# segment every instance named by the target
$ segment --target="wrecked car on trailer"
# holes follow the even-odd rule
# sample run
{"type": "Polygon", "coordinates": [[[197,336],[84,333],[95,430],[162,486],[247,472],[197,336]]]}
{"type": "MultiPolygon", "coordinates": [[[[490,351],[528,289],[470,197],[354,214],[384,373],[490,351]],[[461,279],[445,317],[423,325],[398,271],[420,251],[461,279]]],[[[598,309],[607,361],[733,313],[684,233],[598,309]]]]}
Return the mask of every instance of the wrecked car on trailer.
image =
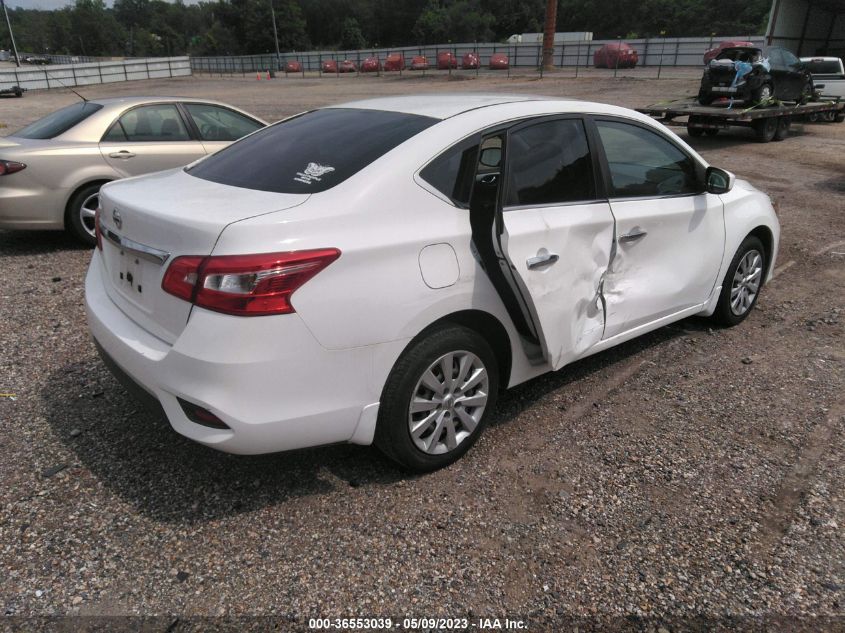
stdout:
{"type": "Polygon", "coordinates": [[[707,64],[701,82],[698,98],[699,104],[706,105],[725,97],[750,103],[765,103],[773,99],[803,103],[812,97],[814,91],[812,77],[802,62],[790,52],[778,47],[769,48],[765,53],[762,49],[750,46],[738,46],[724,49],[707,64]]]}

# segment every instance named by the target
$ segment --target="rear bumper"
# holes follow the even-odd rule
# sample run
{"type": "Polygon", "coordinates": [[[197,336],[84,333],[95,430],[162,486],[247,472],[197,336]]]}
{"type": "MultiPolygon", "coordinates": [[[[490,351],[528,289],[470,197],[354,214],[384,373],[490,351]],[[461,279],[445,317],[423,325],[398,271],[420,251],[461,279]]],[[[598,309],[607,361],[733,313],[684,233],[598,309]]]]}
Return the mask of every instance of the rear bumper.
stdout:
{"type": "Polygon", "coordinates": [[[341,442],[371,444],[381,387],[373,378],[373,350],[370,346],[330,352],[317,343],[297,314],[268,317],[233,317],[195,308],[182,334],[172,346],[151,335],[126,316],[107,295],[102,276],[99,250],[95,250],[86,280],[86,307],[90,330],[107,365],[126,387],[155,411],[162,412],[175,431],[195,441],[226,452],[245,454],[267,453],[341,442]],[[210,410],[230,428],[221,430],[195,423],[186,417],[178,398],[210,410]]]}
{"type": "Polygon", "coordinates": [[[64,229],[64,206],[67,192],[63,190],[52,190],[15,186],[14,175],[7,177],[0,187],[0,229],[39,230],[64,229]]]}

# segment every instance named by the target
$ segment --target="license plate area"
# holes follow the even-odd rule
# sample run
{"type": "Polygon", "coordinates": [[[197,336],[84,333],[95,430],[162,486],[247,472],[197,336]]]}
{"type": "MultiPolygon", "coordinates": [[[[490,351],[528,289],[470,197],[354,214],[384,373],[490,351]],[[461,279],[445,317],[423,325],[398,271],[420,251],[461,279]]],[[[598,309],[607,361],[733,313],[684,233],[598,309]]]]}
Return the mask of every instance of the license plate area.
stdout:
{"type": "Polygon", "coordinates": [[[734,93],[738,90],[734,87],[727,87],[715,86],[717,87],[712,87],[712,91],[714,92],[721,93],[734,93]]]}
{"type": "Polygon", "coordinates": [[[131,296],[142,295],[144,288],[144,266],[142,261],[133,255],[126,253],[123,249],[118,249],[117,264],[115,268],[115,273],[117,277],[116,284],[123,293],[131,296]]]}
{"type": "Polygon", "coordinates": [[[146,313],[153,302],[154,298],[151,293],[155,278],[155,274],[159,267],[143,259],[136,254],[115,244],[106,242],[104,246],[107,274],[111,281],[112,288],[116,291],[118,295],[139,309],[146,313]]]}

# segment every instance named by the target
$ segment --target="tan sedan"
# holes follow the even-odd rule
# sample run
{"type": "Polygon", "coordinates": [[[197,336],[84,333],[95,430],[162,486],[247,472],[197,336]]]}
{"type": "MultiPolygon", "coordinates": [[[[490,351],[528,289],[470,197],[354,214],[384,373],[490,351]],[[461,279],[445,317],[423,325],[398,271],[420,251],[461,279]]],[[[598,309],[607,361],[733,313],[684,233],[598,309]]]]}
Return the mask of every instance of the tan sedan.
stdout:
{"type": "Polygon", "coordinates": [[[165,97],[131,97],[79,102],[57,111],[0,140],[0,229],[67,229],[88,245],[95,245],[94,220],[100,187],[108,181],[184,166],[266,125],[263,121],[231,106],[217,102],[165,97]]]}

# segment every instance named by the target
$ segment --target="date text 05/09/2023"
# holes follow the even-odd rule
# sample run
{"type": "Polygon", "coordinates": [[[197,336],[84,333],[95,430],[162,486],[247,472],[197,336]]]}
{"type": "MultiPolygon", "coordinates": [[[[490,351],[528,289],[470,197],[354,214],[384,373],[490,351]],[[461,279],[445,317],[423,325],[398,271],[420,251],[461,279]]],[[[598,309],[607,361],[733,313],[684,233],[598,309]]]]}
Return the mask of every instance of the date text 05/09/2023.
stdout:
{"type": "Polygon", "coordinates": [[[389,630],[411,631],[424,630],[454,630],[459,631],[474,630],[501,630],[524,631],[528,630],[527,623],[522,619],[499,618],[467,618],[463,617],[453,618],[367,618],[310,618],[308,622],[309,629],[316,630],[355,630],[366,631],[389,630]]]}

